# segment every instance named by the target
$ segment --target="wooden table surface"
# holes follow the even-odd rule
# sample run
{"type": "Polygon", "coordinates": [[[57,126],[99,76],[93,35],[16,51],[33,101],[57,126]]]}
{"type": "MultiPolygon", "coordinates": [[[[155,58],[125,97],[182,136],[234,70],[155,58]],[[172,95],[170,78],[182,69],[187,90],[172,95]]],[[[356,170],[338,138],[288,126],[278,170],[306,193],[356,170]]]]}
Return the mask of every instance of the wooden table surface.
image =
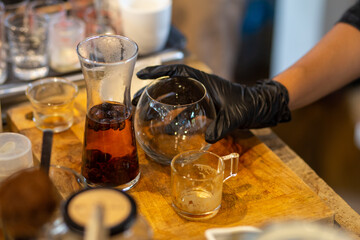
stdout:
{"type": "MultiPolygon", "coordinates": [[[[316,174],[313,170],[269,129],[263,129],[254,131],[245,135],[236,133],[234,138],[227,139],[219,144],[226,144],[230,142],[231,146],[242,154],[241,163],[243,168],[239,173],[238,180],[225,183],[224,192],[225,203],[218,215],[214,218],[206,222],[195,223],[184,220],[177,216],[171,208],[169,194],[165,184],[169,181],[169,168],[158,165],[149,160],[140,149],[139,153],[140,163],[142,167],[142,181],[130,192],[139,204],[140,211],[147,219],[154,230],[156,239],[182,238],[182,230],[187,228],[186,239],[204,239],[203,231],[208,228],[215,227],[222,227],[249,224],[258,226],[275,218],[295,217],[307,219],[331,221],[335,220],[340,226],[356,235],[360,240],[360,216],[323,181],[316,174]],[[155,183],[153,179],[160,176],[160,184],[155,183]],[[260,175],[262,182],[257,179],[260,175]]],[[[61,149],[61,145],[54,146],[58,155],[55,163],[65,162],[67,166],[79,171],[79,157],[81,153],[82,123],[79,122],[73,126],[72,131],[60,134],[54,140],[66,136],[66,140],[61,143],[71,146],[71,149],[61,149]],[[72,155],[67,154],[70,150],[72,155]]],[[[33,143],[35,156],[39,158],[41,132],[29,124],[23,117],[22,111],[27,112],[29,106],[25,106],[8,111],[9,123],[14,131],[20,132],[30,137],[33,143]]],[[[210,71],[203,63],[191,58],[187,58],[185,63],[205,71],[210,71]]],[[[84,108],[80,108],[79,114],[84,114],[84,108]]],[[[78,101],[84,102],[84,98],[78,101]]]]}
{"type": "Polygon", "coordinates": [[[335,212],[335,223],[341,227],[354,235],[354,239],[360,239],[360,215],[349,206],[344,199],[343,199],[322,179],[311,168],[308,164],[291,149],[270,129],[266,128],[267,129],[252,130],[253,133],[263,142],[295,173],[330,207],[335,212]]]}
{"type": "MultiPolygon", "coordinates": [[[[150,159],[139,146],[138,153],[141,175],[139,182],[128,192],[136,201],[140,214],[146,219],[153,230],[155,239],[205,239],[204,232],[210,228],[232,227],[242,225],[261,226],[275,220],[301,219],[325,222],[333,224],[334,220],[334,213],[325,203],[262,142],[250,132],[238,130],[222,140],[211,146],[209,150],[221,156],[235,152],[239,154],[239,170],[236,177],[229,179],[224,183],[222,204],[219,213],[212,219],[196,222],[186,220],[177,215],[171,206],[170,171],[170,166],[157,163],[150,159]]],[[[86,90],[82,89],[75,101],[75,118],[74,125],[68,130],[54,135],[51,159],[51,163],[71,168],[80,172],[86,107],[86,90]]],[[[26,117],[32,110],[28,102],[7,111],[12,131],[19,132],[27,136],[32,143],[33,153],[36,159],[40,159],[42,132],[36,128],[34,122],[26,117]]],[[[62,179],[55,181],[61,183],[62,179]]]]}

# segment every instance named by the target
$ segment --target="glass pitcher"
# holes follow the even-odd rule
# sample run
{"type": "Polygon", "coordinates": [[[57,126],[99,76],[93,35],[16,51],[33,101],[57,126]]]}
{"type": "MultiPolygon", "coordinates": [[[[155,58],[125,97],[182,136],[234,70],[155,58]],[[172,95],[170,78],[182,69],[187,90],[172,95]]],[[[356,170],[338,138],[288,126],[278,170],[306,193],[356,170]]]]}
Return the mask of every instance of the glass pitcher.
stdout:
{"type": "Polygon", "coordinates": [[[126,191],[136,184],[140,176],[138,159],[132,119],[132,115],[130,91],[131,79],[138,52],[138,48],[136,43],[125,37],[114,35],[101,35],[88,38],[78,44],[77,51],[80,61],[86,84],[87,96],[87,112],[85,126],[85,131],[82,162],[82,174],[86,179],[89,186],[101,186],[116,187],[126,191]]]}

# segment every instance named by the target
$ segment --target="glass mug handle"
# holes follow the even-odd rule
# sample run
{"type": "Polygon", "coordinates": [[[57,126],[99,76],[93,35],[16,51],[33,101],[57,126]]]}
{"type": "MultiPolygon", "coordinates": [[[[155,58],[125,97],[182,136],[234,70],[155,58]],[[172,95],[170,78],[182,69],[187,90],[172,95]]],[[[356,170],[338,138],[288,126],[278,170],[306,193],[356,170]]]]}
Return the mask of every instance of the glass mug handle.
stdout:
{"type": "Polygon", "coordinates": [[[237,153],[232,153],[225,156],[220,157],[221,160],[224,161],[225,171],[227,168],[227,161],[231,160],[230,161],[230,167],[229,174],[224,175],[226,176],[223,181],[224,182],[229,179],[229,178],[234,177],[237,175],[238,171],[239,154],[237,153]]]}

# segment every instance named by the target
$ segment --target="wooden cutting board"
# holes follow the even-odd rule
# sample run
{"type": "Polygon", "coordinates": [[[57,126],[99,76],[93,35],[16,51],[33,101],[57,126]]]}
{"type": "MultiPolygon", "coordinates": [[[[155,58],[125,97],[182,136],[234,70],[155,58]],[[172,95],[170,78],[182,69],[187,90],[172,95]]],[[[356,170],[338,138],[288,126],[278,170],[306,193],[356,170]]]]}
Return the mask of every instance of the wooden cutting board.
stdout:
{"type": "MultiPolygon", "coordinates": [[[[139,183],[128,192],[135,198],[141,214],[146,218],[153,230],[155,239],[205,239],[204,231],[209,228],[227,227],[242,225],[260,226],[270,221],[282,219],[298,219],[319,220],[332,223],[335,215],[316,194],[294,173],[264,144],[248,131],[237,131],[232,135],[212,146],[211,150],[221,155],[236,151],[240,154],[240,167],[237,177],[229,179],[224,185],[222,206],[219,212],[214,218],[201,222],[194,222],[188,221],[178,216],[171,207],[170,186],[170,167],[161,165],[150,160],[139,147],[138,154],[140,162],[141,176],[139,183]]],[[[75,122],[70,130],[54,135],[52,156],[51,163],[66,166],[80,172],[82,146],[86,108],[86,94],[83,88],[75,101],[75,122]]],[[[7,111],[8,121],[12,131],[19,132],[29,137],[33,145],[33,152],[36,159],[40,159],[42,132],[36,128],[32,120],[28,117],[32,110],[30,104],[24,103],[7,111]]]]}

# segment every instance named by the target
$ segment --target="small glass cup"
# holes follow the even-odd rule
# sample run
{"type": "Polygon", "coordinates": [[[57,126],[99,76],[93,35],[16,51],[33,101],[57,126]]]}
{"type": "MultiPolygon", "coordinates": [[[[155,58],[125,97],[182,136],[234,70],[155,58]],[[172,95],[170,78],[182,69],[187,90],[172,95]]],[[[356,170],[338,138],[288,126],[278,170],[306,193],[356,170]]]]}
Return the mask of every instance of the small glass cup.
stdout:
{"type": "Polygon", "coordinates": [[[234,153],[221,157],[211,152],[202,150],[193,150],[181,153],[174,157],[171,163],[171,188],[172,206],[179,215],[189,220],[203,220],[208,219],[216,215],[221,206],[223,181],[224,182],[228,179],[237,175],[238,169],[239,153],[234,153]],[[225,164],[228,160],[231,168],[227,169],[225,176],[225,164]]]}
{"type": "Polygon", "coordinates": [[[27,81],[46,76],[49,70],[48,61],[48,53],[47,49],[48,39],[48,23],[45,17],[34,15],[28,16],[24,14],[11,14],[6,17],[5,24],[11,58],[13,73],[18,79],[27,81]]]}
{"type": "Polygon", "coordinates": [[[12,174],[22,169],[31,167],[33,166],[32,145],[30,140],[25,136],[21,134],[15,133],[0,133],[0,181],[6,178],[12,174]]]}
{"type": "Polygon", "coordinates": [[[64,131],[70,128],[73,123],[73,108],[75,97],[77,96],[78,90],[77,85],[67,79],[55,77],[51,77],[35,81],[29,84],[26,91],[26,95],[32,104],[34,117],[33,119],[37,127],[42,130],[47,129],[52,129],[55,133],[64,131]]]}

